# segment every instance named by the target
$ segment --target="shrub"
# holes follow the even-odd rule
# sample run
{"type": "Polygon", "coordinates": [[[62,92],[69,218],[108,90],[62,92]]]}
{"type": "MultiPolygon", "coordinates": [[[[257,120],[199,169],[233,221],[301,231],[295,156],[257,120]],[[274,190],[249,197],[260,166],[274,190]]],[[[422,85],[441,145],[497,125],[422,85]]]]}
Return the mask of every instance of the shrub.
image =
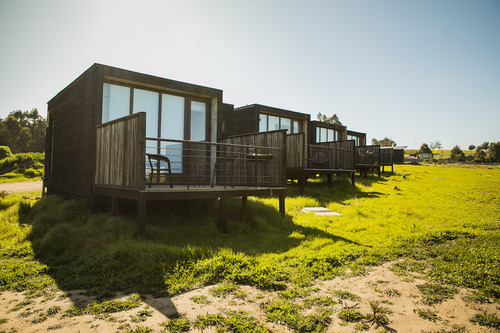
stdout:
{"type": "Polygon", "coordinates": [[[0,160],[5,159],[3,158],[11,157],[12,155],[12,153],[9,147],[7,146],[0,146],[0,160]]]}
{"type": "Polygon", "coordinates": [[[495,162],[499,163],[500,161],[500,141],[498,142],[491,143],[488,149],[488,155],[487,153],[488,158],[491,162],[495,162]]]}
{"type": "Polygon", "coordinates": [[[44,157],[44,153],[19,153],[21,154],[16,154],[10,157],[5,158],[0,161],[0,174],[4,174],[12,172],[20,173],[24,173],[28,169],[38,170],[39,169],[43,169],[44,157]]]}
{"type": "Polygon", "coordinates": [[[454,146],[451,151],[450,159],[453,160],[460,162],[464,162],[465,160],[465,155],[458,145],[454,146]]]}

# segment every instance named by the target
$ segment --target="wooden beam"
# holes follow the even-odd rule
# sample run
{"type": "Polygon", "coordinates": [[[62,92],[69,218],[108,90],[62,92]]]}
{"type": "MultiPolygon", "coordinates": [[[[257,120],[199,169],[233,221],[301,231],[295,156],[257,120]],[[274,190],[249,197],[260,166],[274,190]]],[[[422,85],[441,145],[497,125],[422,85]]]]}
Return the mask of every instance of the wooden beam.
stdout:
{"type": "Polygon", "coordinates": [[[146,236],[146,220],[147,212],[146,208],[147,204],[147,201],[143,199],[139,199],[141,200],[138,200],[138,235],[139,239],[144,239],[146,236]]]}
{"type": "Polygon", "coordinates": [[[227,222],[227,198],[221,196],[220,201],[220,214],[219,219],[218,228],[221,233],[228,233],[227,222]]]}
{"type": "Polygon", "coordinates": [[[119,198],[115,196],[114,195],[111,199],[111,205],[112,215],[114,216],[118,215],[119,209],[119,198]]]}
{"type": "Polygon", "coordinates": [[[282,218],[285,218],[286,213],[285,208],[285,194],[280,194],[279,197],[279,211],[282,218]]]}

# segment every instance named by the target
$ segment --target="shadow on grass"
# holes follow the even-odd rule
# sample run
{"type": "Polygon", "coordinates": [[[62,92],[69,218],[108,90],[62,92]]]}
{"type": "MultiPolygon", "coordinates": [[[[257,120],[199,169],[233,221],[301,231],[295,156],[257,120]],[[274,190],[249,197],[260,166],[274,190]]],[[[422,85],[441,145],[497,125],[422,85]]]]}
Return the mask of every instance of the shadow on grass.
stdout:
{"type": "Polygon", "coordinates": [[[337,176],[333,178],[332,186],[329,188],[325,177],[319,177],[308,182],[304,192],[302,193],[299,185],[295,184],[289,185],[287,191],[287,197],[296,197],[305,196],[314,198],[318,201],[320,205],[327,205],[332,202],[343,204],[347,201],[356,198],[378,198],[387,194],[376,191],[365,189],[375,184],[384,184],[388,182],[388,177],[395,174],[386,172],[381,178],[375,175],[370,175],[366,178],[356,176],[356,186],[352,186],[350,178],[346,176],[337,176]]]}
{"type": "MultiPolygon", "coordinates": [[[[276,208],[261,201],[249,200],[246,208],[242,207],[240,199],[228,199],[228,220],[229,234],[221,234],[216,227],[218,216],[218,202],[167,202],[148,206],[147,238],[141,242],[137,240],[136,206],[127,201],[123,203],[125,213],[121,216],[112,216],[108,213],[91,213],[82,201],[74,200],[67,201],[57,196],[49,196],[32,205],[19,210],[19,223],[31,226],[31,231],[27,237],[38,261],[47,266],[45,273],[52,277],[60,289],[67,292],[73,303],[79,306],[86,306],[82,294],[71,292],[75,290],[85,290],[99,299],[112,299],[117,292],[147,294],[162,297],[162,304],[152,305],[167,316],[176,316],[176,310],[168,295],[192,289],[196,284],[196,279],[204,279],[201,285],[216,283],[228,278],[262,288],[278,289],[285,286],[291,273],[281,274],[272,263],[265,263],[260,266],[258,256],[269,254],[279,254],[300,246],[305,240],[322,239],[332,243],[341,242],[358,246],[363,246],[353,241],[316,228],[296,225],[290,215],[281,218],[276,208]],[[292,234],[301,234],[301,238],[291,237],[292,234]]],[[[321,258],[326,264],[338,267],[340,258],[321,258]]]]}

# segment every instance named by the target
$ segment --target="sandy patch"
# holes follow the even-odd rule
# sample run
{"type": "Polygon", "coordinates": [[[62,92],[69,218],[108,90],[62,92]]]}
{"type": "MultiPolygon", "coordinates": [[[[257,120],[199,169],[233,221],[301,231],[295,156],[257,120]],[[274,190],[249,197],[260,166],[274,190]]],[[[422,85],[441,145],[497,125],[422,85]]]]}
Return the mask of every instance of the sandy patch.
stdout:
{"type": "Polygon", "coordinates": [[[38,190],[42,191],[43,181],[24,181],[26,182],[22,182],[8,183],[0,184],[0,192],[5,191],[5,193],[29,192],[34,191],[38,191],[38,190]]]}
{"type": "MultiPolygon", "coordinates": [[[[235,297],[231,295],[225,298],[215,297],[210,291],[214,286],[209,286],[172,297],[154,298],[149,296],[144,298],[139,307],[102,317],[89,315],[74,317],[63,317],[65,311],[75,305],[83,306],[93,301],[82,291],[70,291],[66,293],[59,293],[49,300],[41,298],[29,299],[22,293],[4,292],[0,294],[0,332],[120,332],[128,329],[132,330],[139,326],[145,326],[160,333],[163,329],[162,323],[168,321],[170,317],[181,314],[193,322],[198,315],[224,313],[230,310],[240,310],[245,311],[274,332],[291,332],[286,326],[267,322],[261,307],[263,303],[277,297],[277,293],[261,291],[249,286],[241,286],[244,297],[235,297]],[[40,315],[55,307],[60,307],[57,313],[38,323],[40,315]],[[151,316],[145,317],[145,321],[137,323],[137,313],[142,310],[151,311],[151,316]],[[199,301],[200,295],[204,302],[199,301]]],[[[423,279],[406,280],[392,273],[389,268],[392,263],[387,263],[374,269],[365,276],[354,277],[345,279],[340,278],[320,282],[316,285],[319,289],[313,296],[328,296],[337,299],[334,293],[337,290],[347,291],[360,297],[360,301],[345,301],[347,306],[355,306],[363,314],[370,313],[369,301],[376,301],[393,312],[388,315],[391,322],[386,329],[395,332],[498,332],[493,329],[489,329],[473,324],[468,320],[475,314],[484,312],[500,316],[500,304],[480,304],[468,303],[462,299],[470,290],[462,289],[454,298],[433,306],[422,305],[422,295],[417,285],[424,283],[423,279]],[[417,309],[430,310],[436,314],[439,319],[434,322],[420,317],[416,312],[417,309]]],[[[339,303],[334,306],[335,311],[328,332],[354,332],[356,327],[354,323],[345,324],[337,317],[343,305],[339,303]]],[[[375,332],[381,330],[374,325],[364,332],[375,332]]],[[[199,332],[193,328],[190,332],[199,332]]],[[[209,333],[215,330],[204,330],[209,333]]]]}

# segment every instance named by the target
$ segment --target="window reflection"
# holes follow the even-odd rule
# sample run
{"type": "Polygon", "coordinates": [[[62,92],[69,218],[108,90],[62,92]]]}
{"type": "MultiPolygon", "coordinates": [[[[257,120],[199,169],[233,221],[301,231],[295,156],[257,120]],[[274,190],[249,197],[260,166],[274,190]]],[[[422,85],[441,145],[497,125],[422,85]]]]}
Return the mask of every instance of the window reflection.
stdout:
{"type": "Polygon", "coordinates": [[[104,123],[129,115],[130,111],[130,88],[122,86],[104,83],[103,88],[102,122],[104,123]]]}
{"type": "Polygon", "coordinates": [[[190,125],[191,133],[191,140],[196,141],[202,141],[206,140],[206,103],[194,101],[191,101],[191,127],[190,125]]]}

